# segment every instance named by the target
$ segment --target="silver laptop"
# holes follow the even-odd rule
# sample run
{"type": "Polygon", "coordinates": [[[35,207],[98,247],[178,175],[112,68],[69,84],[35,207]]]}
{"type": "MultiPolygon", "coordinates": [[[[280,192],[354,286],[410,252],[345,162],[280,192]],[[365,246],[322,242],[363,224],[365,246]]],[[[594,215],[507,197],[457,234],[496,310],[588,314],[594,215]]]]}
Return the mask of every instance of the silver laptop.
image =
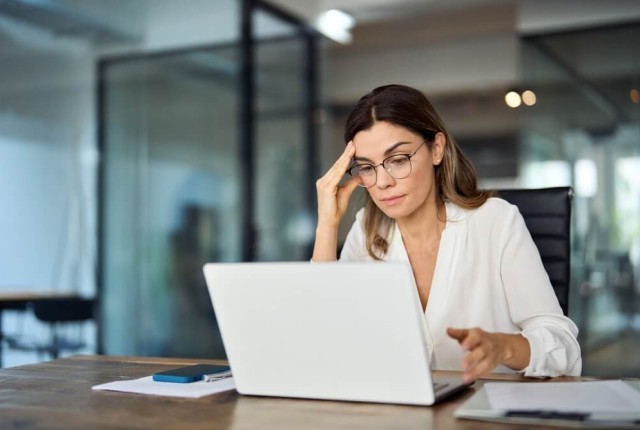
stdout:
{"type": "Polygon", "coordinates": [[[435,384],[430,371],[425,333],[426,327],[419,298],[408,266],[394,263],[211,263],[204,266],[205,276],[238,392],[247,395],[290,397],[422,405],[429,405],[466,387],[461,379],[437,380],[435,384]]]}

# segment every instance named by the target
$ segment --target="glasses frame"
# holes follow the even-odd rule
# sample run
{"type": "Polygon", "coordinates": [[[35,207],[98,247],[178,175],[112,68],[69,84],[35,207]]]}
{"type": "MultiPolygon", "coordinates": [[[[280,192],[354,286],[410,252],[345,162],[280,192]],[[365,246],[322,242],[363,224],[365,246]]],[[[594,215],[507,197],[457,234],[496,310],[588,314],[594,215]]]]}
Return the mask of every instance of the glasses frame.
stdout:
{"type": "Polygon", "coordinates": [[[389,156],[382,160],[382,162],[378,164],[363,163],[357,164],[352,165],[346,172],[351,176],[360,179],[359,175],[355,175],[351,172],[354,168],[362,166],[368,166],[372,167],[375,174],[375,180],[372,184],[367,186],[363,184],[359,183],[359,187],[368,188],[375,186],[377,183],[377,175],[378,167],[382,166],[386,173],[390,175],[393,179],[402,179],[406,178],[411,175],[412,171],[412,167],[411,158],[415,156],[422,146],[426,145],[427,140],[423,140],[416,150],[409,154],[394,154],[389,156]],[[396,177],[391,174],[391,169],[384,166],[385,163],[389,160],[395,157],[399,157],[400,156],[406,157],[409,164],[409,172],[404,176],[400,177],[396,177]]]}

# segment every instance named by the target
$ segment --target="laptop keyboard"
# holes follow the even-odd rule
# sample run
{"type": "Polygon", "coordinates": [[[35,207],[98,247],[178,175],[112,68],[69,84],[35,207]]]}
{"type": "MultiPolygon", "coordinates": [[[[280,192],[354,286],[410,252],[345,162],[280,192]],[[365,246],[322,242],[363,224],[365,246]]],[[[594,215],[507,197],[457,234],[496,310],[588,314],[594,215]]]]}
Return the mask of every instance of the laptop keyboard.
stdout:
{"type": "Polygon", "coordinates": [[[435,394],[436,393],[444,389],[450,385],[449,383],[437,382],[434,382],[433,384],[435,394]]]}

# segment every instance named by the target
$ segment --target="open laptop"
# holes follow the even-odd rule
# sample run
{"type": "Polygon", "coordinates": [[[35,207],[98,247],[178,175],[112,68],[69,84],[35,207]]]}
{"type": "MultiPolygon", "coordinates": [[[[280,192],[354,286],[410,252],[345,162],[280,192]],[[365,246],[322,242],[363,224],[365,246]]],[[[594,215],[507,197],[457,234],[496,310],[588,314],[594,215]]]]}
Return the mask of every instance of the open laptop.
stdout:
{"type": "Polygon", "coordinates": [[[396,263],[210,263],[203,268],[238,393],[253,395],[423,405],[430,405],[443,398],[466,387],[461,379],[433,380],[429,365],[425,332],[426,327],[419,298],[409,266],[396,263]]]}

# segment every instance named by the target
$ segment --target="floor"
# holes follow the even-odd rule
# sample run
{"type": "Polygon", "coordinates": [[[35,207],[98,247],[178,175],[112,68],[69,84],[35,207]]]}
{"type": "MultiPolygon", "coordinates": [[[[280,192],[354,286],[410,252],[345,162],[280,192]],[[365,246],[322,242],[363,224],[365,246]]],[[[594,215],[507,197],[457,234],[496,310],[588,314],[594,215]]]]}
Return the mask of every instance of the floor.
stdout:
{"type": "MultiPolygon", "coordinates": [[[[4,311],[2,317],[2,327],[6,335],[17,338],[24,344],[46,344],[50,338],[49,327],[36,320],[31,312],[4,311]]],[[[95,324],[84,322],[79,326],[61,328],[64,337],[78,341],[83,340],[87,347],[77,350],[69,351],[65,350],[61,352],[60,357],[78,354],[95,354],[95,341],[96,335],[95,324]]],[[[47,353],[38,353],[32,350],[24,350],[12,349],[5,343],[2,349],[2,367],[12,367],[27,364],[32,364],[52,359],[47,353]]]]}

